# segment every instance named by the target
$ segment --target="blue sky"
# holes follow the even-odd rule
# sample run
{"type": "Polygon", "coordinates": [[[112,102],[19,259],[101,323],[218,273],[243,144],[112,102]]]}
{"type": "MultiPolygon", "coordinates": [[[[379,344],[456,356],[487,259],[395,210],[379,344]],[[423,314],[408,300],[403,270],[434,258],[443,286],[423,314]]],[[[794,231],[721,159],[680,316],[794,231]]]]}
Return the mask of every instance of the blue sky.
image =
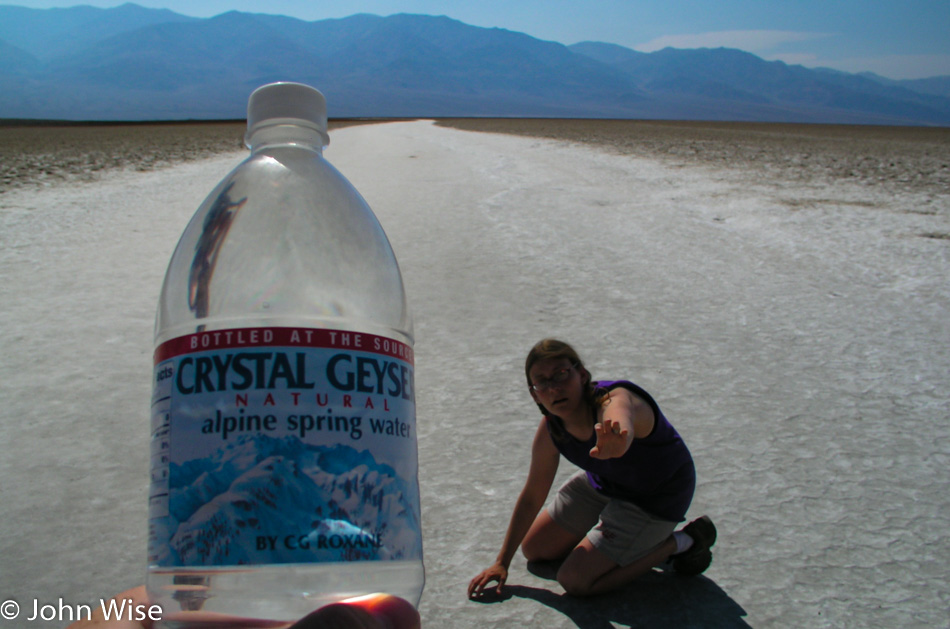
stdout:
{"type": "MultiPolygon", "coordinates": [[[[895,79],[950,75],[950,0],[663,0],[368,0],[187,0],[135,0],[142,6],[170,9],[189,16],[208,17],[232,10],[286,15],[310,21],[362,13],[385,15],[400,13],[446,15],[475,26],[496,27],[523,32],[538,38],[570,44],[588,40],[608,42],[647,52],[667,46],[689,48],[725,46],[749,51],[763,58],[814,67],[823,66],[851,72],[871,71],[895,79]]],[[[101,7],[119,6],[123,1],[81,0],[76,2],[27,0],[4,3],[43,9],[84,4],[101,7]]]]}

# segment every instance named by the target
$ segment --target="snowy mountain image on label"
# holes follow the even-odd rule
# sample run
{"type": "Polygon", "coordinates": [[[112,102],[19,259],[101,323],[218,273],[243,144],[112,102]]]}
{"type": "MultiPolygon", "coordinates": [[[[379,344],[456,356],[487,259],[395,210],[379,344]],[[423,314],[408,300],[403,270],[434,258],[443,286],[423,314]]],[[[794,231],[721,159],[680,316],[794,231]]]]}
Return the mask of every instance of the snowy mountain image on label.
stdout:
{"type": "Polygon", "coordinates": [[[332,447],[307,445],[292,437],[275,438],[260,435],[239,437],[234,443],[220,449],[214,456],[171,465],[169,483],[168,556],[155,558],[160,566],[223,565],[421,559],[420,525],[413,505],[418,504],[417,487],[398,476],[390,466],[378,464],[370,454],[342,444],[332,447]]]}

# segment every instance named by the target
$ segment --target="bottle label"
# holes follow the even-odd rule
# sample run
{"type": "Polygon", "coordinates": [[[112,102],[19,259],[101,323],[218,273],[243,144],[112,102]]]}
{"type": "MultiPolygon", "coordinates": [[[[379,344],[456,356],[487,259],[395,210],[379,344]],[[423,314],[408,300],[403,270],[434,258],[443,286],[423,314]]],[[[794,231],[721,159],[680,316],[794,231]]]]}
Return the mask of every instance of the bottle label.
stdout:
{"type": "Polygon", "coordinates": [[[151,485],[149,503],[149,565],[161,567],[422,559],[412,348],[403,342],[366,333],[308,328],[245,328],[203,332],[172,339],[156,348],[152,410],[151,485]]]}

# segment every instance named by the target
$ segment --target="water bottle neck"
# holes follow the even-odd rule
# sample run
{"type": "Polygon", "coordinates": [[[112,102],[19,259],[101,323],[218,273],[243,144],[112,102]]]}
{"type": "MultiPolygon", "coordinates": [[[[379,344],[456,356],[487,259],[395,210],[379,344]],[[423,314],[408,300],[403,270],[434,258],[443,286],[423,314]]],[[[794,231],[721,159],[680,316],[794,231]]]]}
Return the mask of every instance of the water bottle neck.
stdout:
{"type": "Polygon", "coordinates": [[[290,124],[276,124],[257,129],[250,135],[245,138],[245,143],[252,152],[275,146],[295,146],[314,151],[321,155],[324,147],[328,145],[328,138],[318,130],[305,126],[290,124]]]}

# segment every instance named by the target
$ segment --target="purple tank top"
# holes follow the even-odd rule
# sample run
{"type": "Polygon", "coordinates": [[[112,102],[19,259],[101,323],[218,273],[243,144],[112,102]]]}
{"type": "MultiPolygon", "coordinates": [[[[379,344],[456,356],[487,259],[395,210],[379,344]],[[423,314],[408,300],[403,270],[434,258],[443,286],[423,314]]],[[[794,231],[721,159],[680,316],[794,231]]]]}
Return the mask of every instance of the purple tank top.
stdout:
{"type": "Polygon", "coordinates": [[[614,459],[602,460],[591,457],[589,452],[596,442],[596,435],[584,443],[563,430],[552,431],[552,421],[560,424],[561,420],[555,416],[546,416],[546,425],[557,448],[564,457],[585,471],[592,486],[605,495],[630,501],[651,514],[676,523],[684,519],[695,489],[695,470],[690,453],[681,437],[665,417],[654,400],[645,390],[628,381],[598,381],[595,386],[609,390],[619,387],[626,388],[650,405],[655,417],[654,429],[647,437],[634,440],[625,455],[614,459]],[[555,436],[556,432],[563,433],[562,439],[555,436]]]}

